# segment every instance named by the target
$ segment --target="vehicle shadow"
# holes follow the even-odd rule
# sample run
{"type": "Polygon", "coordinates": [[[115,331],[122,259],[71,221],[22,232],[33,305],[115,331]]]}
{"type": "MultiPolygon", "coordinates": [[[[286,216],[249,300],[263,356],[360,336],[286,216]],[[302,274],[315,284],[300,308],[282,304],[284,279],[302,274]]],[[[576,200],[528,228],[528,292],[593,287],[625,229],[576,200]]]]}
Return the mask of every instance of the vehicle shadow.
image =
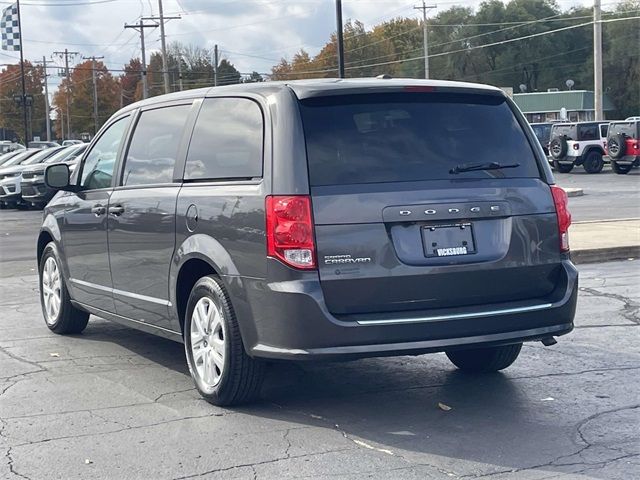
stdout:
{"type": "MultiPolygon", "coordinates": [[[[476,375],[466,374],[455,369],[442,354],[411,357],[379,358],[342,362],[312,363],[270,363],[260,400],[253,404],[229,409],[246,415],[324,430],[335,441],[358,439],[375,448],[389,451],[417,463],[424,462],[426,454],[437,461],[439,467],[459,472],[485,464],[487,468],[519,469],[548,463],[555,459],[573,454],[582,446],[575,438],[575,429],[578,419],[562,418],[541,407],[541,395],[509,373],[476,375]]],[[[87,340],[114,343],[135,354],[184,375],[186,386],[191,384],[181,344],[130,329],[100,321],[87,330],[87,340]]],[[[179,403],[173,402],[171,408],[180,411],[179,403]]],[[[188,398],[198,397],[195,392],[190,392],[188,398]]]]}

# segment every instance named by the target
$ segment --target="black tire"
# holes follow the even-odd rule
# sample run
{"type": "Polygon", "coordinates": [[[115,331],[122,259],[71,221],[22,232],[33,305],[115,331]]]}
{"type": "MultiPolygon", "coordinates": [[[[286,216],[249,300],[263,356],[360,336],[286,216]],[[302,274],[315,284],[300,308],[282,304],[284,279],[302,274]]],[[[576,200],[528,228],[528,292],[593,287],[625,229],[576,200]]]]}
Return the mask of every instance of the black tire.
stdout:
{"type": "Polygon", "coordinates": [[[447,357],[455,366],[464,371],[475,372],[495,372],[501,370],[510,366],[518,357],[522,347],[522,343],[492,347],[462,350],[457,350],[446,352],[447,357]]]}
{"type": "Polygon", "coordinates": [[[617,174],[625,174],[629,173],[632,168],[632,165],[621,165],[616,162],[612,160],[611,163],[612,170],[617,174]]]}
{"type": "Polygon", "coordinates": [[[604,165],[604,161],[600,152],[592,151],[587,154],[583,164],[584,168],[587,173],[592,174],[600,173],[602,170],[604,165]]]}
{"type": "Polygon", "coordinates": [[[54,242],[51,242],[45,246],[39,267],[39,281],[41,305],[45,322],[49,329],[58,334],[77,334],[82,332],[86,328],[89,318],[89,313],[76,308],[71,304],[71,300],[66,285],[57,248],[54,242]],[[43,282],[45,266],[50,258],[55,262],[58,270],[60,283],[59,285],[60,305],[57,315],[50,317],[46,310],[45,301],[45,296],[43,282]]]}
{"type": "Polygon", "coordinates": [[[568,146],[567,139],[563,136],[555,137],[550,141],[549,146],[549,150],[551,157],[555,160],[562,159],[566,157],[568,150],[568,146]]]}
{"type": "Polygon", "coordinates": [[[557,160],[553,159],[553,166],[555,170],[561,173],[567,173],[571,172],[574,166],[573,164],[562,164],[557,160]]]}
{"type": "Polygon", "coordinates": [[[610,158],[614,160],[620,159],[624,157],[626,153],[626,137],[622,134],[615,134],[610,137],[607,142],[608,146],[607,148],[610,158]]]}
{"type": "Polygon", "coordinates": [[[199,393],[210,403],[220,406],[230,406],[249,402],[253,400],[259,395],[265,372],[265,366],[264,362],[250,357],[246,354],[234,310],[225,288],[217,276],[211,275],[202,278],[196,283],[191,292],[187,306],[183,332],[186,357],[190,372],[199,393]],[[218,382],[214,385],[208,385],[199,373],[194,359],[191,341],[191,331],[194,311],[196,306],[202,298],[208,298],[216,307],[222,319],[224,336],[224,354],[223,365],[218,382]]]}

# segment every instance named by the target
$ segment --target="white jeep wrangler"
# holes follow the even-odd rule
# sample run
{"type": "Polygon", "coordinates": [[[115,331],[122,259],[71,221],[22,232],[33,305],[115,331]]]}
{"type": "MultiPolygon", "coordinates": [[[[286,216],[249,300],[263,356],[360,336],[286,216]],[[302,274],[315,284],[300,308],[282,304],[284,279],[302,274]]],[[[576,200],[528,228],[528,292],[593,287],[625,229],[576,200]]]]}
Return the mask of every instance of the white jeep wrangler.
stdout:
{"type": "Polygon", "coordinates": [[[560,123],[552,125],[549,147],[549,161],[557,172],[566,173],[571,171],[575,165],[583,165],[586,172],[591,173],[598,173],[603,169],[607,134],[609,122],[579,122],[575,123],[560,123]]]}

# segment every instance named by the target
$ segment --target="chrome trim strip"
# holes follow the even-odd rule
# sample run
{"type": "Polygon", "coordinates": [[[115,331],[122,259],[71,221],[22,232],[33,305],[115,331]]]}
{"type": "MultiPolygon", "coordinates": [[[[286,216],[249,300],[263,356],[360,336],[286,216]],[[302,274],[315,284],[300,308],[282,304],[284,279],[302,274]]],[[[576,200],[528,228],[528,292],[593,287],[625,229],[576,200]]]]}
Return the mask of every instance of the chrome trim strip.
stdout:
{"type": "Polygon", "coordinates": [[[170,307],[173,305],[169,301],[139,294],[111,288],[96,284],[72,278],[69,280],[73,283],[95,289],[111,293],[117,295],[133,298],[151,303],[154,303],[170,307]]]}
{"type": "Polygon", "coordinates": [[[89,311],[95,311],[99,313],[103,313],[105,316],[109,316],[116,317],[123,320],[125,322],[129,322],[142,325],[149,327],[168,333],[180,336],[181,338],[182,333],[171,330],[157,325],[134,319],[127,317],[95,307],[79,302],[74,301],[72,302],[84,308],[89,311]]]}
{"type": "Polygon", "coordinates": [[[541,304],[528,306],[478,312],[434,316],[399,319],[377,320],[369,320],[357,321],[357,324],[365,326],[369,325],[391,325],[413,323],[428,322],[448,320],[457,320],[491,316],[497,316],[511,314],[532,312],[547,309],[553,307],[552,303],[541,304]]]}

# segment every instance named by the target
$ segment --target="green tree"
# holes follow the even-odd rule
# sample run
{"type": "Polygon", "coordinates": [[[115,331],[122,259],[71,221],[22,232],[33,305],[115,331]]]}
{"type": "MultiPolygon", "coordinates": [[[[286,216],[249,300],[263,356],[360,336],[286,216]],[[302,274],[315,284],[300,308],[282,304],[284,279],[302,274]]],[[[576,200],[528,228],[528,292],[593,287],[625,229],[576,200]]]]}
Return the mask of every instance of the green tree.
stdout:
{"type": "MultiPolygon", "coordinates": [[[[0,72],[0,97],[1,101],[0,116],[0,125],[4,128],[14,131],[19,139],[24,143],[23,108],[13,98],[22,96],[22,78],[20,64],[9,65],[1,74],[0,72]]],[[[25,60],[24,65],[26,94],[31,96],[33,100],[30,110],[30,121],[28,127],[31,133],[31,137],[46,135],[45,111],[43,90],[44,86],[44,76],[43,67],[36,66],[25,60]]]]}

